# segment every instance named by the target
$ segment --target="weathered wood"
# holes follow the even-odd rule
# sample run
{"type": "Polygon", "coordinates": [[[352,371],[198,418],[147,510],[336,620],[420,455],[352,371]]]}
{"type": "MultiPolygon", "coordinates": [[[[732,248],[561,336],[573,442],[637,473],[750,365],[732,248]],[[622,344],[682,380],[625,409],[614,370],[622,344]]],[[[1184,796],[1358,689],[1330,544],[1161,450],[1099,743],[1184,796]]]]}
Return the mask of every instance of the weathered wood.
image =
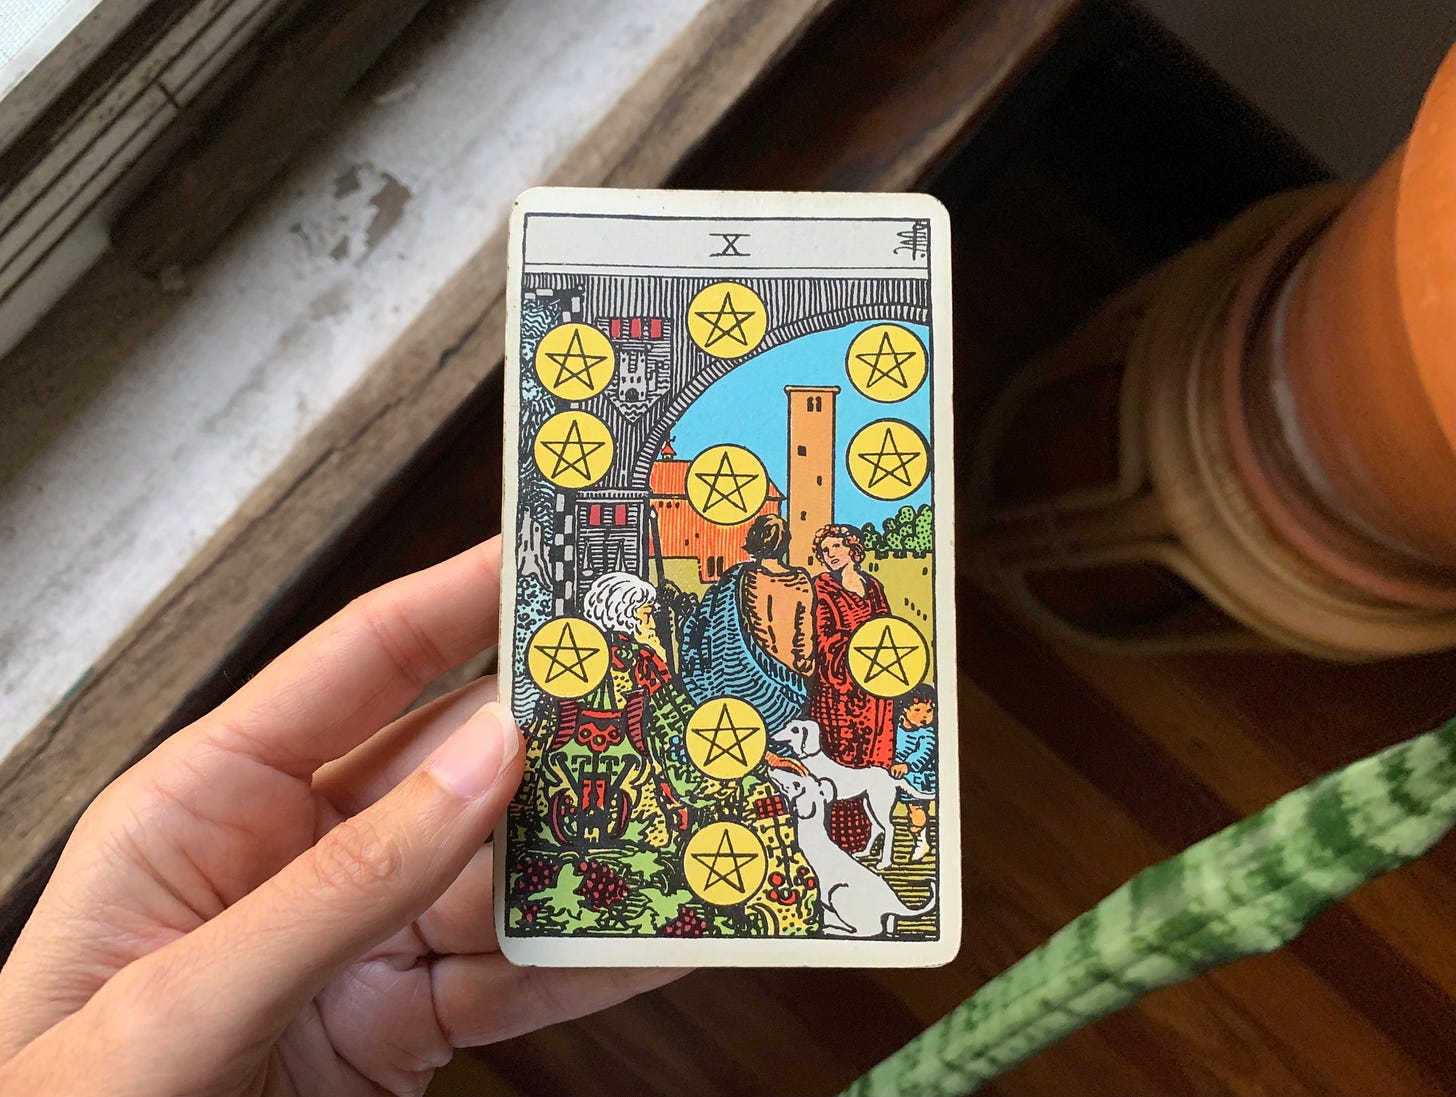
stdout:
{"type": "MultiPolygon", "coordinates": [[[[198,685],[247,661],[288,591],[336,557],[339,542],[500,360],[503,239],[496,239],[444,290],[353,395],[295,451],[294,455],[97,664],[89,677],[0,764],[0,823],[14,838],[0,858],[0,887],[15,921],[74,819],[104,783],[151,744],[217,699],[198,685]]],[[[722,0],[674,45],[591,140],[583,141],[556,183],[648,186],[660,182],[702,135],[825,6],[822,0],[777,5],[764,0],[722,0]]],[[[1052,40],[1077,0],[1039,0],[1034,6],[991,0],[965,8],[944,5],[945,41],[966,42],[966,27],[1015,27],[1017,33],[949,66],[957,82],[939,87],[943,137],[957,137],[1052,40]]],[[[861,186],[890,188],[925,175],[945,152],[922,138],[923,114],[910,114],[903,126],[886,126],[879,138],[897,151],[881,160],[883,175],[860,174],[861,186]]],[[[782,185],[825,186],[813,167],[841,150],[827,143],[801,159],[805,178],[782,185]]],[[[844,34],[869,15],[884,30],[880,16],[853,4],[824,21],[844,34]]],[[[893,81],[883,85],[892,112],[924,107],[922,96],[903,93],[893,81]]],[[[914,24],[895,43],[902,66],[924,24],[914,24]]],[[[856,83],[817,54],[814,63],[848,88],[856,83]]]]}
{"type": "MultiPolygon", "coordinates": [[[[566,19],[542,36],[535,0],[450,0],[429,6],[340,108],[335,119],[219,248],[179,280],[146,279],[115,253],[104,256],[0,365],[0,525],[10,558],[0,597],[0,750],[7,753],[93,665],[293,450],[394,346],[425,306],[497,230],[520,189],[571,163],[576,147],[713,0],[620,0],[607,15],[566,19]]],[[[66,246],[57,261],[85,261],[66,246]]],[[[210,11],[230,0],[206,0],[197,7],[210,11]]],[[[242,0],[254,9],[279,0],[242,0]]]]}
{"type": "Polygon", "coordinates": [[[683,187],[785,186],[803,190],[904,190],[923,182],[945,163],[1047,50],[1068,18],[1081,6],[1080,0],[977,0],[933,0],[911,4],[844,4],[826,19],[810,48],[744,99],[680,173],[676,182],[683,187]]]}
{"type": "MultiPolygon", "coordinates": [[[[167,18],[172,12],[150,12],[149,8],[168,8],[166,4],[147,4],[145,0],[124,0],[101,4],[75,0],[51,6],[50,18],[26,41],[16,42],[14,13],[7,11],[7,49],[0,61],[0,87],[5,88],[0,104],[0,149],[10,145],[61,99],[81,96],[95,86],[94,79],[98,74],[97,62],[139,28],[137,24],[167,18]],[[66,32],[56,33],[57,17],[64,17],[68,8],[76,17],[65,19],[66,32]]],[[[30,21],[20,18],[22,26],[30,21]]]]}
{"type": "Polygon", "coordinates": [[[196,131],[196,137],[137,195],[112,226],[112,245],[147,275],[192,264],[208,252],[260,192],[282,170],[306,140],[322,128],[341,99],[425,5],[427,0],[316,0],[264,45],[259,63],[236,86],[225,101],[196,117],[182,117],[177,124],[196,131]]]}
{"type": "MultiPolygon", "coordinates": [[[[65,89],[24,132],[14,135],[11,128],[37,105],[19,88],[0,104],[0,273],[0,355],[11,349],[77,278],[107,250],[106,228],[116,213],[186,136],[178,118],[202,114],[248,66],[253,38],[275,19],[284,19],[305,0],[164,0],[149,5],[89,68],[68,72],[65,89]]],[[[125,4],[107,4],[99,10],[125,9],[125,4]]],[[[104,27],[92,27],[85,34],[103,33],[104,27]]]]}
{"type": "MultiPolygon", "coordinates": [[[[112,648],[68,697],[0,763],[0,830],[9,840],[0,856],[1,921],[13,926],[79,812],[112,777],[149,746],[192,716],[207,698],[197,687],[254,652],[282,595],[329,561],[358,519],[501,362],[503,324],[504,226],[422,312],[384,360],[345,398],[112,648]]],[[[550,183],[587,186],[611,179],[622,185],[650,186],[662,181],[706,128],[800,32],[823,5],[823,0],[719,0],[709,6],[654,62],[632,90],[578,148],[550,183]]]]}

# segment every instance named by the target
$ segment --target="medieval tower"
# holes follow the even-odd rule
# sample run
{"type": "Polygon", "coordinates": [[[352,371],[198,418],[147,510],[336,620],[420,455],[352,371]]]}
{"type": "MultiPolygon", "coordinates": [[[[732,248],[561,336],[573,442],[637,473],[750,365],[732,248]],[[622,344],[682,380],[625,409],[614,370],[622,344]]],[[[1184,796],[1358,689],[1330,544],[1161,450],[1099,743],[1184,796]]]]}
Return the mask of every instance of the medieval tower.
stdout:
{"type": "Polygon", "coordinates": [[[787,484],[790,543],[788,563],[804,567],[815,573],[823,570],[812,550],[814,534],[833,520],[834,476],[835,403],[839,388],[835,386],[785,386],[788,402],[788,469],[787,484]]]}

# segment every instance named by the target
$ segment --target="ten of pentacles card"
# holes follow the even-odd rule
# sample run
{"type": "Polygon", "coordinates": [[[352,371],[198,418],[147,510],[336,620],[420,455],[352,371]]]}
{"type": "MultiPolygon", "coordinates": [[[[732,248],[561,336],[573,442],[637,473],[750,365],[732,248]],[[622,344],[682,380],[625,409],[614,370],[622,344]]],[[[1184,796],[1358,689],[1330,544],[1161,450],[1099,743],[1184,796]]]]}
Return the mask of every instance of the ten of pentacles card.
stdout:
{"type": "Polygon", "coordinates": [[[518,200],[510,232],[501,687],[528,739],[525,780],[496,837],[496,916],[502,950],[512,961],[541,965],[930,965],[949,961],[960,943],[960,892],[953,586],[949,228],[944,208],[926,196],[534,189],[518,200]]]}

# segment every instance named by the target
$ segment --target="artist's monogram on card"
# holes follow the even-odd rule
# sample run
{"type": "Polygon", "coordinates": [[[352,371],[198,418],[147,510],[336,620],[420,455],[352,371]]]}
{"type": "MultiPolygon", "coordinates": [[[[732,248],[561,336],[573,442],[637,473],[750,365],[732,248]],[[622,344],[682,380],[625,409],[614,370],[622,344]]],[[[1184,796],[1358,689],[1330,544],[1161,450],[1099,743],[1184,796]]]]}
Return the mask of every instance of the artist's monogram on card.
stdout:
{"type": "Polygon", "coordinates": [[[762,196],[544,190],[527,196],[513,228],[511,355],[505,528],[515,539],[508,563],[503,671],[528,742],[527,774],[502,831],[498,914],[509,953],[531,962],[732,962],[777,963],[934,962],[954,951],[959,915],[949,491],[948,269],[929,200],[911,196],[762,196]],[[851,941],[899,951],[843,952],[851,941]]]}

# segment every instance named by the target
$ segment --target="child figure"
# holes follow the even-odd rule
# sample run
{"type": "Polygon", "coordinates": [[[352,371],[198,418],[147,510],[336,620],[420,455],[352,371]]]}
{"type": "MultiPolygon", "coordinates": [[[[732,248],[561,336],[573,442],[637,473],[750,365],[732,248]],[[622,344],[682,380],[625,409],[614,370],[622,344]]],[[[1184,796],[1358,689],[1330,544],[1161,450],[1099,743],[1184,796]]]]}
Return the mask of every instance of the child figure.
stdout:
{"type": "Polygon", "coordinates": [[[927,827],[930,807],[937,789],[936,712],[936,693],[931,685],[919,685],[899,699],[895,733],[894,761],[890,769],[891,776],[905,779],[909,785],[926,794],[926,799],[920,800],[901,789],[896,797],[908,805],[910,832],[913,842],[910,861],[920,861],[928,854],[929,846],[927,827]]]}

